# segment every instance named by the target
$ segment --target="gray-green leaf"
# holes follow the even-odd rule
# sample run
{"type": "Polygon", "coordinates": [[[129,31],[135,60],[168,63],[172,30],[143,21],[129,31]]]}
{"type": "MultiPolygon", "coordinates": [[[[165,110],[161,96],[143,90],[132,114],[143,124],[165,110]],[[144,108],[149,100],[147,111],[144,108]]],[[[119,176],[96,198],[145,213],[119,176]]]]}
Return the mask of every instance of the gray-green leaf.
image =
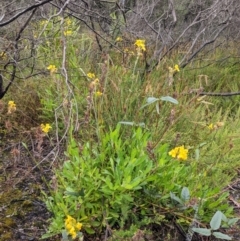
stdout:
{"type": "Polygon", "coordinates": [[[175,99],[169,96],[163,96],[165,97],[161,97],[160,100],[165,101],[166,101],[170,102],[174,104],[178,104],[178,101],[175,99]]]}
{"type": "Polygon", "coordinates": [[[190,193],[188,188],[187,187],[183,187],[182,191],[181,192],[181,197],[185,202],[189,200],[190,198],[190,193]]]}
{"type": "Polygon", "coordinates": [[[210,225],[212,230],[216,230],[220,228],[222,219],[222,213],[221,211],[217,211],[212,218],[210,222],[210,225]]]}
{"type": "Polygon", "coordinates": [[[205,236],[210,236],[211,234],[211,230],[210,229],[202,228],[192,228],[193,231],[205,236]]]}
{"type": "Polygon", "coordinates": [[[233,239],[229,236],[220,232],[213,232],[213,235],[217,238],[225,240],[231,240],[233,239]]]}

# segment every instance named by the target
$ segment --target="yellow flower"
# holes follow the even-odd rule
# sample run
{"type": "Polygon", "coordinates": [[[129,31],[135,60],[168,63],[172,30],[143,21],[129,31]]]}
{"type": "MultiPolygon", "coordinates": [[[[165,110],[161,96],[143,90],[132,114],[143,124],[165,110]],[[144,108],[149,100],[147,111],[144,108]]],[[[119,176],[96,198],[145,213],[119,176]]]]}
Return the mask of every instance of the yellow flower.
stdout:
{"type": "Polygon", "coordinates": [[[103,95],[103,93],[99,91],[98,91],[95,93],[96,97],[99,97],[103,95]]]}
{"type": "Polygon", "coordinates": [[[177,64],[174,66],[174,70],[178,72],[180,71],[179,66],[177,64]]]}
{"type": "Polygon", "coordinates": [[[116,42],[120,42],[123,41],[122,37],[117,37],[116,40],[116,42]]]}
{"type": "Polygon", "coordinates": [[[82,224],[76,221],[77,220],[73,218],[69,215],[67,215],[67,218],[65,220],[65,226],[66,230],[68,233],[68,234],[72,236],[72,239],[75,239],[77,236],[77,232],[81,230],[82,226],[82,224]]]}
{"type": "Polygon", "coordinates": [[[82,223],[79,223],[79,221],[76,225],[77,230],[80,231],[82,227],[82,223]]]}
{"type": "Polygon", "coordinates": [[[16,111],[16,103],[15,105],[14,101],[9,101],[8,104],[8,114],[10,114],[16,111]]]}
{"type": "Polygon", "coordinates": [[[213,123],[212,123],[207,126],[209,130],[213,130],[214,128],[213,123]]]}
{"type": "Polygon", "coordinates": [[[68,36],[72,35],[72,30],[68,30],[64,31],[64,36],[68,36]]]}
{"type": "Polygon", "coordinates": [[[68,231],[70,235],[71,235],[73,239],[75,239],[77,235],[74,227],[71,227],[70,231],[69,229],[68,231]]]}
{"type": "Polygon", "coordinates": [[[145,40],[137,39],[134,44],[135,45],[137,46],[138,50],[146,51],[145,42],[145,40]]]}
{"type": "Polygon", "coordinates": [[[55,65],[49,65],[47,68],[50,72],[52,74],[58,71],[57,70],[57,69],[55,65]]]}
{"type": "Polygon", "coordinates": [[[95,78],[95,74],[90,72],[87,74],[87,76],[88,78],[93,79],[95,78]]]}
{"type": "Polygon", "coordinates": [[[50,124],[46,123],[48,124],[43,125],[45,124],[41,124],[40,126],[42,131],[47,134],[50,130],[52,127],[51,128],[50,124]]]}
{"type": "Polygon", "coordinates": [[[169,152],[168,154],[174,158],[177,158],[179,160],[187,160],[188,154],[188,149],[185,149],[184,146],[185,145],[177,147],[176,147],[169,152]]]}

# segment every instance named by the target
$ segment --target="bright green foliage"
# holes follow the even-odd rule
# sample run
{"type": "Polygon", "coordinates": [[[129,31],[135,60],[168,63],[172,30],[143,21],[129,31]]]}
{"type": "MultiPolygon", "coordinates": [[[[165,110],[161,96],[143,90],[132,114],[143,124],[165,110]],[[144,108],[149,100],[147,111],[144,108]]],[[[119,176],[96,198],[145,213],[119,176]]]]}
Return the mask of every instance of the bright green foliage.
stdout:
{"type": "MultiPolygon", "coordinates": [[[[68,160],[64,162],[62,169],[57,172],[57,189],[53,194],[46,202],[48,207],[54,214],[53,221],[49,231],[54,233],[59,232],[63,229],[63,218],[68,214],[76,218],[79,222],[83,223],[83,230],[91,233],[96,231],[107,225],[114,226],[126,227],[134,221],[139,222],[140,219],[153,215],[161,215],[154,212],[156,207],[162,207],[163,204],[170,204],[170,191],[178,191],[184,179],[176,181],[180,172],[186,173],[185,167],[181,162],[172,160],[168,154],[168,150],[167,145],[160,146],[155,153],[154,159],[148,152],[147,147],[148,143],[151,139],[149,133],[145,132],[140,128],[134,129],[133,127],[131,136],[127,137],[122,136],[120,130],[120,124],[116,129],[102,136],[101,144],[94,144],[86,143],[80,153],[78,145],[73,138],[70,140],[67,152],[68,160]],[[170,184],[169,180],[176,180],[170,184]]],[[[183,199],[187,195],[186,190],[182,192],[183,199]]]]}

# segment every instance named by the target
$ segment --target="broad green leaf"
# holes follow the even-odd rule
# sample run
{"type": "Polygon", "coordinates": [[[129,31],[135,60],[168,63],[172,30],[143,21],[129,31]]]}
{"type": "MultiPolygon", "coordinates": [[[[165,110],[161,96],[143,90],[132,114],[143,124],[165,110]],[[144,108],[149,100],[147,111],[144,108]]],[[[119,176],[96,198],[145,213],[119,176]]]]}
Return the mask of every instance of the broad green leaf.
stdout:
{"type": "Polygon", "coordinates": [[[211,229],[216,230],[220,228],[222,219],[222,213],[221,211],[217,211],[212,218],[210,222],[211,229]]]}
{"type": "Polygon", "coordinates": [[[100,222],[96,221],[91,221],[91,225],[94,227],[98,227],[102,224],[100,222]]]}
{"type": "Polygon", "coordinates": [[[170,102],[174,104],[178,104],[178,101],[175,99],[169,96],[163,96],[165,97],[161,97],[160,100],[165,101],[166,101],[170,102]]]}
{"type": "Polygon", "coordinates": [[[222,221],[227,222],[228,222],[228,220],[226,216],[222,213],[222,221]]]}
{"type": "Polygon", "coordinates": [[[171,199],[177,201],[178,203],[183,205],[184,204],[182,200],[173,193],[171,191],[170,194],[171,199]]]}
{"type": "Polygon", "coordinates": [[[95,233],[94,229],[93,229],[89,227],[86,227],[84,228],[87,233],[90,234],[94,234],[95,233]]]}
{"type": "Polygon", "coordinates": [[[181,197],[185,202],[189,200],[190,198],[190,193],[188,188],[187,187],[183,187],[182,191],[181,192],[181,197]]]}
{"type": "Polygon", "coordinates": [[[220,232],[213,232],[213,234],[216,238],[226,240],[231,240],[233,239],[229,236],[220,232]]]}
{"type": "Polygon", "coordinates": [[[206,236],[210,236],[211,234],[211,230],[210,229],[202,228],[192,228],[193,231],[202,235],[206,236]]]}

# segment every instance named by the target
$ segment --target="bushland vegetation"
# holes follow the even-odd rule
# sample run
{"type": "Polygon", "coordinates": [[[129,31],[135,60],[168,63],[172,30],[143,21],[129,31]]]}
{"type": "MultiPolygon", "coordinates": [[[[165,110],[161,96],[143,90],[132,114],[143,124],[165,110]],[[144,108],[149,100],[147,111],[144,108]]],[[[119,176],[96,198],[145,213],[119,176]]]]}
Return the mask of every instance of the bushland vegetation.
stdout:
{"type": "MultiPolygon", "coordinates": [[[[227,188],[237,179],[239,172],[240,118],[239,99],[240,88],[239,75],[239,0],[191,1],[156,0],[126,1],[69,0],[65,1],[46,0],[42,1],[2,1],[0,21],[0,91],[0,122],[1,146],[6,145],[7,141],[15,142],[28,152],[34,151],[34,155],[30,155],[43,177],[47,166],[52,172],[44,181],[47,187],[39,195],[52,215],[42,238],[60,237],[64,240],[195,240],[200,236],[215,239],[232,240],[228,231],[239,221],[233,205],[239,205],[227,188]]],[[[21,154],[12,143],[11,153],[14,159],[21,154]]]]}

